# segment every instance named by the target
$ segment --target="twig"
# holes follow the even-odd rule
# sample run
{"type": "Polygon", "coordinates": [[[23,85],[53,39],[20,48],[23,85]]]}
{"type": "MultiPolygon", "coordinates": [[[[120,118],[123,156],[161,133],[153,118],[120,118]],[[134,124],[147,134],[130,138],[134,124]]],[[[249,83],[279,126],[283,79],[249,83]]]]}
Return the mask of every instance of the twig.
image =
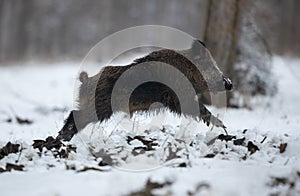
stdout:
{"type": "Polygon", "coordinates": [[[267,136],[266,135],[260,143],[262,143],[266,140],[267,136]]]}
{"type": "Polygon", "coordinates": [[[18,158],[15,162],[18,163],[20,159],[22,152],[24,148],[21,146],[21,147],[18,158]]]}

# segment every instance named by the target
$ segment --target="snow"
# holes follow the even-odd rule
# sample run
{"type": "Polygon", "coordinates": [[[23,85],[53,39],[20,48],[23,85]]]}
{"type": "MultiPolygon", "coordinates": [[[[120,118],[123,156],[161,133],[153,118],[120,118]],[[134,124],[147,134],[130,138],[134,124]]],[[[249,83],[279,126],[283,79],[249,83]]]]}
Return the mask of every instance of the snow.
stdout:
{"type": "MultiPolygon", "coordinates": [[[[75,86],[79,63],[73,62],[39,65],[35,63],[29,63],[22,65],[0,67],[0,88],[1,92],[0,103],[0,148],[9,141],[21,144],[24,149],[21,154],[11,154],[0,160],[0,168],[4,168],[7,162],[26,165],[24,171],[15,171],[0,173],[0,195],[126,195],[143,189],[149,177],[152,181],[163,183],[171,180],[171,185],[154,191],[159,194],[185,195],[189,192],[195,192],[197,185],[204,183],[209,184],[208,188],[199,190],[195,195],[268,195],[272,193],[281,193],[278,195],[300,195],[300,178],[297,174],[300,170],[300,90],[300,60],[277,57],[273,57],[273,71],[278,82],[278,93],[273,97],[257,97],[251,101],[251,109],[227,109],[223,121],[228,128],[229,134],[236,135],[238,139],[243,137],[254,142],[261,149],[250,156],[246,147],[234,145],[232,141],[228,142],[217,140],[210,146],[208,142],[223,131],[218,129],[209,130],[201,123],[197,126],[198,134],[187,141],[193,141],[195,147],[182,148],[177,153],[181,158],[165,162],[161,165],[158,161],[145,155],[138,157],[130,157],[124,167],[102,167],[103,172],[95,171],[77,172],[85,167],[94,167],[99,168],[98,164],[101,158],[95,159],[89,153],[81,141],[91,137],[77,136],[69,143],[77,145],[77,153],[71,153],[68,159],[54,158],[50,152],[44,149],[42,157],[37,154],[38,150],[30,147],[34,139],[44,139],[49,136],[56,136],[73,105],[75,86]],[[268,185],[273,177],[284,177],[296,182],[295,186],[291,189],[287,184],[273,187],[268,185]],[[15,114],[23,119],[28,119],[34,122],[30,125],[19,125],[14,119],[15,114]],[[288,143],[285,153],[279,153],[277,146],[282,143],[288,143]],[[217,154],[214,158],[203,158],[208,154],[215,152],[225,152],[217,154]],[[187,161],[189,167],[175,167],[183,161],[187,161]],[[72,170],[66,170],[66,165],[76,167],[76,171],[72,170]],[[9,118],[13,119],[12,123],[4,122],[9,118]],[[245,160],[241,159],[246,153],[248,158],[245,160]],[[182,158],[188,153],[189,159],[182,158]],[[266,135],[266,140],[261,143],[266,135]]],[[[183,127],[177,127],[178,117],[174,117],[173,122],[168,118],[164,133],[157,127],[150,128],[152,136],[156,136],[157,142],[168,141],[172,143],[171,148],[175,149],[183,144],[168,135],[182,135],[177,133],[183,127]]],[[[119,131],[106,133],[111,139],[106,145],[122,145],[126,150],[116,158],[120,159],[135,147],[146,147],[140,140],[134,139],[128,144],[122,141],[130,133],[119,131]]],[[[161,148],[153,153],[153,157],[161,157],[169,155],[161,148]]],[[[213,108],[213,113],[217,114],[219,109],[213,108]]],[[[111,122],[106,122],[101,127],[102,129],[111,122]]],[[[187,126],[185,130],[195,126],[187,126]]],[[[99,146],[95,146],[95,150],[99,150],[99,146]]],[[[193,133],[193,129],[188,132],[193,133]]]]}

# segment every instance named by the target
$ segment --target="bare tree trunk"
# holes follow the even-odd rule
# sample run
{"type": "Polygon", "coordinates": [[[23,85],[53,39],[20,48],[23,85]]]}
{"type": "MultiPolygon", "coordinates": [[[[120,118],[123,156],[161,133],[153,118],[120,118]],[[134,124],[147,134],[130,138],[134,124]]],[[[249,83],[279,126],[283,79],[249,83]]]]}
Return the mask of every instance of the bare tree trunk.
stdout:
{"type": "MultiPolygon", "coordinates": [[[[256,24],[255,17],[257,10],[257,2],[249,0],[226,0],[222,1],[214,0],[210,0],[209,5],[204,40],[207,46],[211,51],[217,63],[224,73],[233,80],[234,87],[234,91],[227,93],[227,105],[232,106],[243,106],[248,107],[247,103],[243,102],[237,105],[237,99],[243,98],[247,101],[249,96],[259,95],[273,95],[276,91],[276,83],[272,77],[271,70],[271,56],[270,49],[266,40],[261,33],[256,24]]],[[[209,99],[206,95],[205,100],[209,99]]]]}
{"type": "Polygon", "coordinates": [[[210,0],[208,11],[208,15],[207,19],[206,28],[204,36],[204,40],[206,44],[211,51],[216,61],[221,68],[224,73],[229,73],[232,65],[235,61],[237,41],[239,30],[239,0],[228,0],[222,1],[214,0],[210,0]]]}
{"type": "MultiPolygon", "coordinates": [[[[232,77],[234,70],[234,65],[236,61],[237,48],[238,38],[240,30],[240,10],[239,8],[240,0],[226,0],[222,1],[214,0],[210,0],[208,6],[208,14],[205,31],[204,37],[204,41],[211,52],[214,58],[221,69],[227,76],[232,77]]],[[[228,101],[231,97],[231,93],[227,93],[228,101]]]]}

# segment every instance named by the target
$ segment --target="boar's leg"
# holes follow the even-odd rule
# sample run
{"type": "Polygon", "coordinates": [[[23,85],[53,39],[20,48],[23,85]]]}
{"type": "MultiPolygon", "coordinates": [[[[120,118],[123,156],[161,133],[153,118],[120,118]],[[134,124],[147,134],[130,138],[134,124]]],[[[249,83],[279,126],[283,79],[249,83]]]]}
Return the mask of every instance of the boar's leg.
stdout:
{"type": "Polygon", "coordinates": [[[211,114],[211,112],[200,102],[199,101],[200,115],[200,119],[202,119],[204,123],[208,126],[210,125],[210,123],[217,127],[219,127],[223,128],[227,135],[226,127],[220,119],[211,114]]]}
{"type": "Polygon", "coordinates": [[[69,115],[65,121],[63,127],[59,132],[57,139],[65,141],[70,141],[73,137],[76,134],[82,130],[90,123],[94,123],[99,121],[100,123],[104,120],[109,118],[109,117],[113,114],[108,112],[104,113],[100,113],[97,117],[96,114],[91,116],[92,112],[89,111],[91,110],[72,110],[69,115]]]}
{"type": "Polygon", "coordinates": [[[78,131],[75,122],[74,117],[74,113],[77,111],[71,111],[69,115],[65,121],[65,123],[63,127],[59,132],[59,136],[58,134],[57,139],[65,141],[70,141],[75,134],[79,132],[78,131]]]}

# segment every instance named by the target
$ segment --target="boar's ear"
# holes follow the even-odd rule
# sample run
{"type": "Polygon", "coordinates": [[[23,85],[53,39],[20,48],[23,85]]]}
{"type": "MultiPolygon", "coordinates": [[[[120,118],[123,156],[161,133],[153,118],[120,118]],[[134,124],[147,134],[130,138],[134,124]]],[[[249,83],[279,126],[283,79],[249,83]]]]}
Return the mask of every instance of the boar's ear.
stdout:
{"type": "Polygon", "coordinates": [[[197,40],[198,42],[206,48],[207,48],[205,44],[205,43],[200,40],[197,40]]]}
{"type": "Polygon", "coordinates": [[[206,49],[206,46],[202,41],[198,40],[194,40],[192,44],[191,50],[192,54],[196,56],[201,54],[206,51],[207,47],[206,49]]]}
{"type": "Polygon", "coordinates": [[[88,76],[87,72],[83,71],[82,71],[79,76],[79,80],[83,83],[84,83],[88,80],[88,76]]]}
{"type": "Polygon", "coordinates": [[[192,49],[200,49],[201,45],[202,46],[206,48],[206,45],[204,44],[205,43],[200,40],[194,40],[192,44],[192,49]]]}

